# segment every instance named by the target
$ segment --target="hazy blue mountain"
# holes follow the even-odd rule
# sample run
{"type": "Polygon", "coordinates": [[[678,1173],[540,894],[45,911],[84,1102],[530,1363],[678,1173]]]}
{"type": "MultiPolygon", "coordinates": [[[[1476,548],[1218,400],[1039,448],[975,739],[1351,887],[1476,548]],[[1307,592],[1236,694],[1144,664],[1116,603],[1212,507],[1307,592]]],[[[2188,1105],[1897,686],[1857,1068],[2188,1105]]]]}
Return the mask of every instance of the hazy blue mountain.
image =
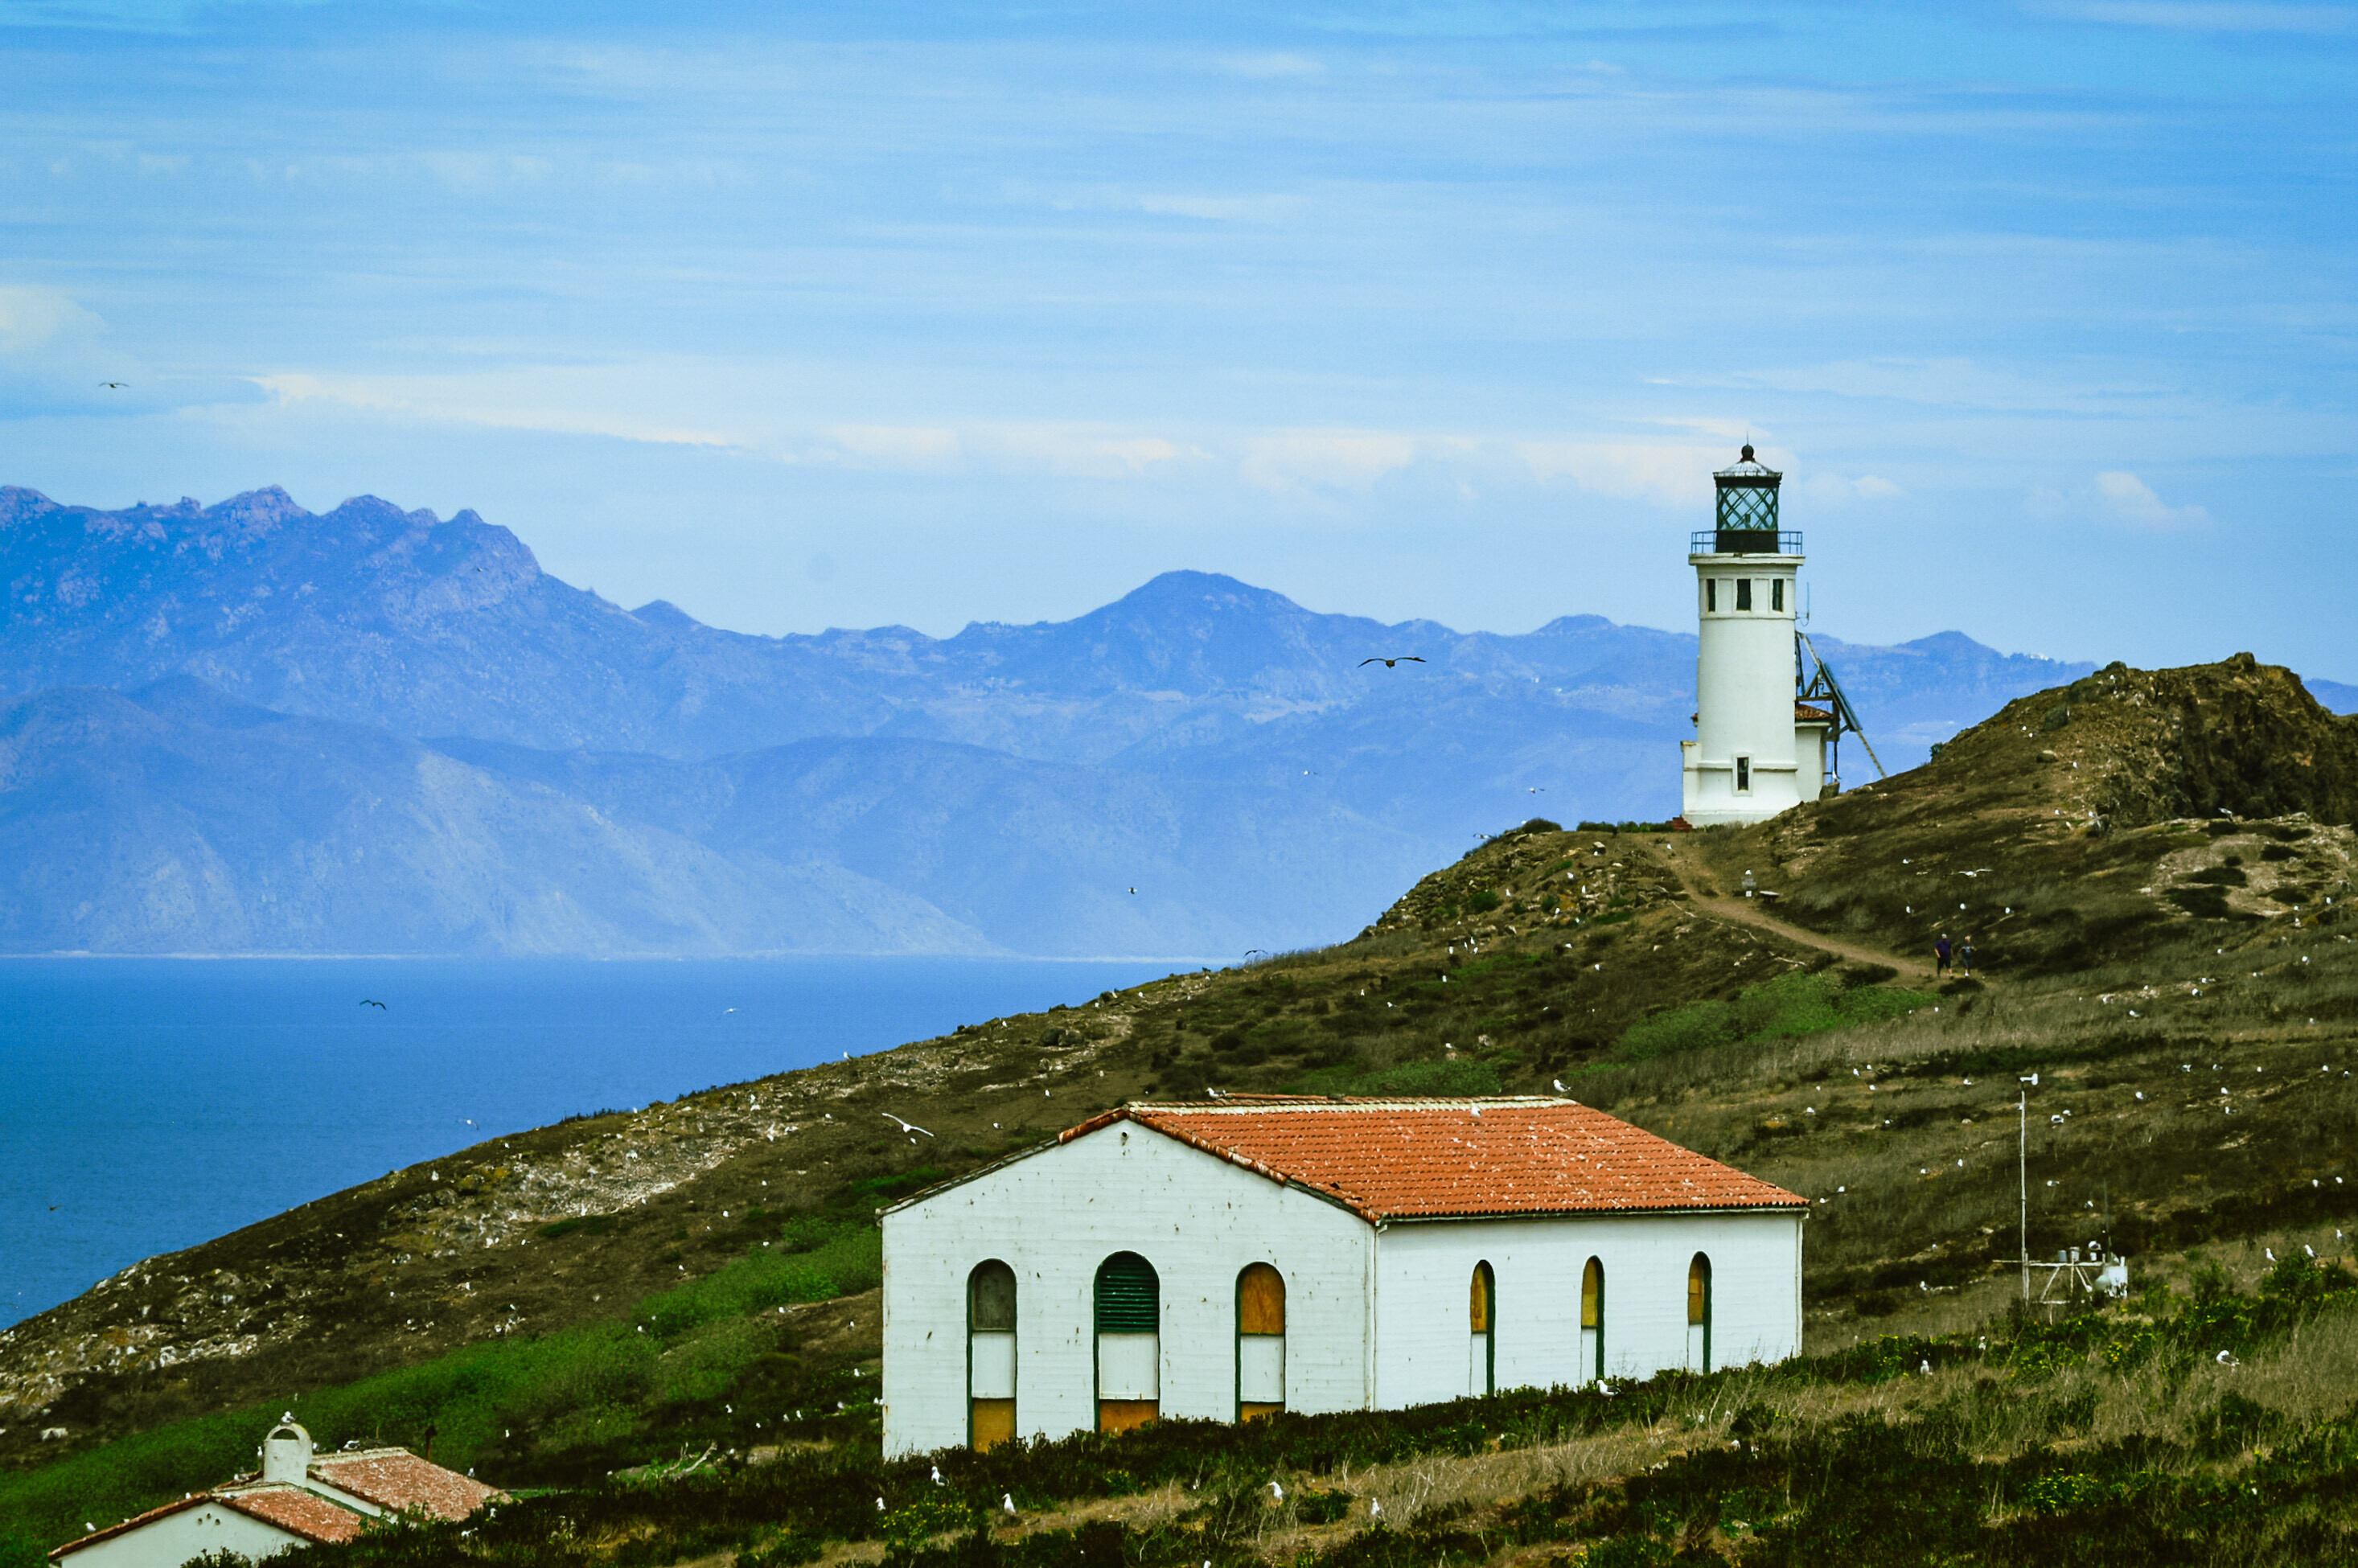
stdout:
{"type": "Polygon", "coordinates": [[[2358,686],[2311,677],[2305,679],[2304,684],[2320,703],[2333,712],[2343,715],[2358,714],[2358,686]]]}
{"type": "MultiPolygon", "coordinates": [[[[875,735],[955,741],[1048,761],[1165,764],[1175,752],[1208,746],[1228,756],[1262,736],[1291,755],[1295,729],[1369,703],[1437,716],[1495,703],[1497,724],[1547,723],[1564,745],[1629,739],[1628,721],[1682,734],[1693,695],[1693,637],[1573,615],[1518,637],[1312,612],[1272,592],[1206,573],[1169,572],[1114,603],[1069,622],[1020,626],[980,623],[938,641],[903,627],[770,638],[714,630],[660,600],[631,612],[547,576],[515,535],[465,511],[448,521],[363,496],[315,516],[273,488],[202,508],[192,501],[112,512],[60,505],[27,490],[0,488],[0,577],[8,595],[0,633],[0,697],[71,684],[131,687],[183,673],[263,707],[416,735],[460,736],[537,747],[706,757],[822,736],[875,735]],[[1361,665],[1375,654],[1422,655],[1424,665],[1361,665]]],[[[1999,654],[1952,632],[1886,650],[1822,639],[1891,767],[1920,762],[1929,744],[2020,692],[2082,674],[2090,666],[1999,654]]],[[[1663,813],[1660,790],[1650,800],[1599,795],[1596,811],[1663,813]]]]}
{"type": "MultiPolygon", "coordinates": [[[[1695,638],[1574,614],[1515,636],[1311,612],[1280,595],[1216,575],[1175,571],[1070,622],[975,625],[940,640],[902,627],[771,638],[720,632],[661,601],[629,611],[546,575],[520,540],[467,512],[447,521],[365,496],[315,516],[271,489],[221,503],[102,512],[0,491],[0,948],[23,949],[517,952],[960,951],[1217,956],[1347,935],[1429,866],[1525,816],[1660,819],[1677,809],[1676,741],[1690,733],[1695,638]]],[[[1892,770],[2016,695],[2082,675],[2090,666],[1999,654],[1952,632],[1888,649],[1818,638],[1892,770]]],[[[1873,776],[1855,745],[1844,756],[1849,783],[1873,776]]]]}
{"type": "Polygon", "coordinates": [[[827,861],[778,864],[750,852],[729,856],[652,824],[613,820],[579,799],[486,772],[382,730],[277,714],[234,700],[184,676],[132,695],[89,687],[56,689],[0,708],[0,951],[581,954],[993,950],[986,937],[914,895],[827,861]]]}

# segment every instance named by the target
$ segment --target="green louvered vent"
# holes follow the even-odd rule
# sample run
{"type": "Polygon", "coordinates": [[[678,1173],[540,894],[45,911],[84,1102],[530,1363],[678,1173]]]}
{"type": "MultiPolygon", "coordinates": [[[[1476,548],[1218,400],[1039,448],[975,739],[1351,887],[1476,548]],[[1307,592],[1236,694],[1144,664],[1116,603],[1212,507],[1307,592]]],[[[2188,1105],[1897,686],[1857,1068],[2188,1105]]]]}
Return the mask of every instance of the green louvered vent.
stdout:
{"type": "Polygon", "coordinates": [[[1096,1287],[1096,1328],[1099,1334],[1143,1334],[1159,1332],[1159,1282],[1152,1264],[1134,1253],[1120,1253],[1107,1260],[1098,1271],[1096,1287]]]}

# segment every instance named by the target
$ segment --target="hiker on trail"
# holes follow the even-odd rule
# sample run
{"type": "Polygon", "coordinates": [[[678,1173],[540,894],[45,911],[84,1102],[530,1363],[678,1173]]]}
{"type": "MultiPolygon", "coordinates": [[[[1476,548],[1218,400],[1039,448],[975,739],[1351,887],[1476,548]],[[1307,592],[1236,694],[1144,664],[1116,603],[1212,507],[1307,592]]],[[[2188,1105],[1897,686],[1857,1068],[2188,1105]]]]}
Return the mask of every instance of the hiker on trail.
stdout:
{"type": "Polygon", "coordinates": [[[1942,934],[1936,940],[1934,946],[1936,960],[1936,977],[1949,973],[1952,957],[1952,945],[1946,934],[1942,934]]]}
{"type": "Polygon", "coordinates": [[[1972,938],[1968,935],[1958,947],[1956,954],[1960,973],[1968,978],[1972,975],[1974,952],[1972,938]]]}

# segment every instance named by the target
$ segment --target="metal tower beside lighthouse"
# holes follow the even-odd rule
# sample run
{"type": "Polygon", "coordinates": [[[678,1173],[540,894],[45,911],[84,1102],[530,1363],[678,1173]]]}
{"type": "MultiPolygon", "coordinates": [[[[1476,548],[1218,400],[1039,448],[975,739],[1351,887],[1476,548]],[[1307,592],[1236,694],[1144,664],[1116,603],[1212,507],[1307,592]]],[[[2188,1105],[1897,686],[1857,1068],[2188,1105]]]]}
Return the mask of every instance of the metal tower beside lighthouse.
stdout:
{"type": "Polygon", "coordinates": [[[1779,473],[1758,462],[1747,444],[1736,465],[1715,472],[1715,527],[1692,535],[1689,560],[1696,572],[1699,622],[1696,739],[1682,742],[1683,821],[1693,827],[1759,821],[1822,795],[1828,785],[1827,745],[1839,708],[1801,703],[1796,616],[1797,573],[1803,561],[1801,534],[1779,529],[1779,473]]]}

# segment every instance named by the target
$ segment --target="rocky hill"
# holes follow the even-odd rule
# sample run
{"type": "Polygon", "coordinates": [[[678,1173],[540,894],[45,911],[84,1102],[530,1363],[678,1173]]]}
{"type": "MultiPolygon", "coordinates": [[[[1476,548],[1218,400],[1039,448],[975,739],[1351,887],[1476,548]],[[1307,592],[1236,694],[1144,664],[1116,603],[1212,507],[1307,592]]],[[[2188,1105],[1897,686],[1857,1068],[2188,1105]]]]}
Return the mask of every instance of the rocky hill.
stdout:
{"type": "Polygon", "coordinates": [[[581,1481],[668,1453],[871,1442],[873,1208],[882,1201],[1033,1141],[1123,1098],[1222,1087],[1333,1093],[1547,1092],[1552,1086],[1815,1199],[1804,1281],[1812,1348],[1992,1323],[2014,1296],[2017,1078],[2039,1074],[2028,1143],[2033,1253],[2109,1239],[2145,1281],[2186,1283],[2202,1260],[2342,1249],[2358,1222],[2358,1173],[2346,1137],[2358,1100],[2358,923],[2350,916],[2352,721],[2321,714],[2288,674],[2242,659],[2181,671],[2107,670],[2004,709],[1919,771],[1747,829],[1675,834],[1527,822],[1423,879],[1354,941],[1236,968],[1188,973],[1051,1013],[986,1021],[892,1052],[504,1138],[330,1196],[233,1236],[137,1265],[0,1338],[0,1516],[48,1529],[60,1506],[123,1510],[201,1480],[288,1402],[326,1433],[439,1425],[446,1452],[504,1482],[581,1481]],[[1984,968],[1973,979],[1935,977],[1926,949],[1941,929],[1975,936],[1984,968]]]}

